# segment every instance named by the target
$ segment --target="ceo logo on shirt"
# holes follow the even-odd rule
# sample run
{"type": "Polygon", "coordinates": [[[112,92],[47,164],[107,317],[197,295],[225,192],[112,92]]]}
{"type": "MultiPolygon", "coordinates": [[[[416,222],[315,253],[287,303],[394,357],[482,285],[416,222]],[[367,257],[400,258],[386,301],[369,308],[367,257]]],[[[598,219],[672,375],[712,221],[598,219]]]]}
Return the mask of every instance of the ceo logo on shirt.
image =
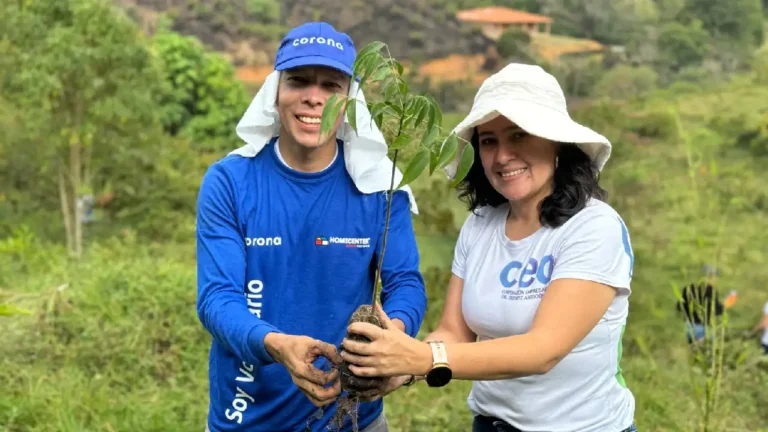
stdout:
{"type": "Polygon", "coordinates": [[[531,257],[525,265],[519,261],[512,261],[503,268],[500,273],[500,282],[504,288],[528,288],[536,281],[545,286],[550,282],[554,267],[554,257],[551,255],[546,255],[539,260],[535,258],[531,257]]]}

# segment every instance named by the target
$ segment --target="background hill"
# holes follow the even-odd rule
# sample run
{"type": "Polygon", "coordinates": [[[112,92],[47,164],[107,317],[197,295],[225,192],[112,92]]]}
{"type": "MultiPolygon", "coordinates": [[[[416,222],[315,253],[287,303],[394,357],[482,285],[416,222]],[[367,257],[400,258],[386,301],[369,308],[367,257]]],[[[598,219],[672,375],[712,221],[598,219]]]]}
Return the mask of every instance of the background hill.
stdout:
{"type": "MultiPolygon", "coordinates": [[[[768,60],[761,0],[509,0],[494,3],[552,17],[552,36],[508,31],[497,39],[476,35],[483,30],[451,21],[457,10],[494,4],[483,0],[385,1],[375,6],[353,0],[345,9],[340,1],[200,0],[31,0],[0,3],[0,333],[0,432],[191,431],[203,426],[207,408],[207,351],[211,340],[195,315],[195,205],[200,179],[210,164],[241,143],[232,130],[258,87],[259,68],[269,70],[275,45],[290,24],[323,16],[361,38],[384,40],[405,65],[411,90],[435,96],[444,112],[444,128],[449,129],[463,117],[482,78],[510,61],[536,62],[555,74],[567,92],[572,116],[609,136],[615,149],[601,180],[612,204],[628,223],[636,259],[629,321],[623,342],[622,372],[637,401],[636,422],[642,431],[768,431],[768,371],[755,334],[750,334],[768,297],[768,191],[768,60]],[[704,353],[689,349],[675,305],[675,290],[698,279],[703,263],[721,268],[720,290],[738,290],[738,301],[728,312],[715,362],[706,363],[704,353]],[[25,314],[4,316],[18,308],[25,314]]],[[[430,307],[422,331],[427,333],[437,325],[457,233],[468,214],[443,176],[421,177],[413,184],[421,212],[414,218],[430,307]]],[[[388,396],[387,411],[392,431],[467,430],[471,420],[465,404],[469,383],[455,382],[440,391],[416,385],[388,396]]]]}
{"type": "Polygon", "coordinates": [[[160,18],[169,20],[174,31],[194,36],[213,49],[227,54],[236,65],[256,65],[270,64],[279,41],[286,29],[307,21],[322,20],[332,22],[337,29],[348,33],[360,47],[372,41],[386,39],[392,54],[399,58],[433,59],[457,53],[468,54],[485,51],[493,42],[476,29],[464,27],[457,21],[452,9],[437,7],[431,1],[383,0],[378,2],[352,1],[345,3],[337,1],[318,0],[117,0],[147,31],[152,31],[160,18]]]}

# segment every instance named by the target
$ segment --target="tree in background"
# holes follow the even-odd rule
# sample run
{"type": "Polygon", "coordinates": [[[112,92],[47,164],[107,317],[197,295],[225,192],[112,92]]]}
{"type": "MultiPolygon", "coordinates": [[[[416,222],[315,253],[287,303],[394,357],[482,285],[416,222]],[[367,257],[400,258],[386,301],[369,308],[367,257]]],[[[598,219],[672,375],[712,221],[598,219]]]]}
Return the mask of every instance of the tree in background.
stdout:
{"type": "Polygon", "coordinates": [[[0,94],[24,120],[25,131],[16,148],[26,152],[17,159],[36,162],[35,171],[29,172],[27,176],[42,176],[56,184],[65,228],[68,250],[78,258],[83,250],[82,207],[83,198],[92,192],[93,180],[100,170],[119,158],[121,153],[132,149],[143,134],[150,132],[157,126],[154,99],[161,77],[137,27],[106,0],[28,0],[23,2],[4,2],[0,9],[0,56],[3,60],[3,67],[0,71],[0,94]]]}
{"type": "Polygon", "coordinates": [[[526,63],[535,62],[530,48],[531,42],[531,37],[528,32],[517,29],[511,29],[504,32],[496,43],[497,49],[500,56],[507,62],[521,62],[526,63]]]}
{"type": "Polygon", "coordinates": [[[728,71],[733,71],[758,47],[763,43],[764,36],[763,19],[763,6],[760,0],[686,0],[684,7],[675,20],[687,25],[699,20],[703,24],[703,28],[711,35],[719,63],[728,71]]]}
{"type": "Polygon", "coordinates": [[[701,21],[695,20],[687,25],[677,22],[670,22],[664,25],[661,30],[658,41],[658,45],[660,57],[660,66],[671,70],[677,72],[686,67],[695,66],[700,65],[708,53],[712,42],[709,34],[704,28],[701,21]]]}
{"type": "Polygon", "coordinates": [[[162,121],[165,131],[173,136],[179,135],[192,141],[194,148],[205,151],[218,151],[234,149],[240,141],[235,132],[235,126],[249,105],[248,94],[243,83],[236,79],[234,68],[225,58],[215,52],[208,52],[196,38],[162,30],[152,39],[152,46],[161,61],[165,74],[165,78],[159,100],[162,121]]]}
{"type": "Polygon", "coordinates": [[[256,17],[269,23],[276,23],[279,21],[281,13],[281,8],[279,0],[246,0],[246,6],[249,13],[256,17]]]}
{"type": "Polygon", "coordinates": [[[730,0],[725,2],[718,0],[686,0],[685,7],[681,10],[679,20],[684,23],[688,23],[698,19],[703,23],[703,27],[712,35],[715,40],[722,39],[743,43],[753,48],[761,45],[764,37],[763,20],[763,8],[761,0],[730,0]]]}
{"type": "Polygon", "coordinates": [[[658,84],[658,75],[651,67],[647,66],[634,67],[627,65],[619,65],[607,72],[596,84],[593,92],[594,96],[615,99],[629,99],[636,96],[644,94],[656,89],[658,84]]]}
{"type": "Polygon", "coordinates": [[[542,5],[541,12],[553,18],[552,33],[597,40],[602,43],[613,45],[623,45],[636,35],[638,28],[638,17],[635,12],[639,0],[540,0],[542,5]]]}

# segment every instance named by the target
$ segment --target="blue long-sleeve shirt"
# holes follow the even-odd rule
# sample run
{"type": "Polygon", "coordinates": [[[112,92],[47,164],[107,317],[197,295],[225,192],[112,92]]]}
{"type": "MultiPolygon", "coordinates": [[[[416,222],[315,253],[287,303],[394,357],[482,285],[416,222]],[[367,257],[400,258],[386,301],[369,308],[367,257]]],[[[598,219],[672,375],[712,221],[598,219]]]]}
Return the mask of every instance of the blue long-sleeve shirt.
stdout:
{"type": "MultiPolygon", "coordinates": [[[[303,173],[288,168],[277,157],[273,140],[253,159],[231,154],[212,165],[203,179],[198,200],[197,237],[198,285],[197,313],[203,326],[212,336],[209,364],[210,398],[208,425],[211,431],[304,431],[308,423],[313,432],[325,430],[336,408],[336,403],[323,408],[321,418],[317,419],[318,411],[292,381],[285,367],[275,362],[264,347],[264,336],[270,332],[307,336],[339,346],[346,333],[349,318],[356,308],[371,301],[374,273],[383,239],[386,202],[386,193],[362,194],[357,190],[344,165],[343,146],[339,143],[339,155],[328,168],[318,173],[303,173]]],[[[426,298],[406,192],[395,192],[393,199],[389,231],[382,272],[382,306],[389,316],[404,321],[406,334],[416,337],[426,309],[426,298]]],[[[380,401],[360,404],[358,421],[361,430],[381,413],[384,404],[380,401]]]]}

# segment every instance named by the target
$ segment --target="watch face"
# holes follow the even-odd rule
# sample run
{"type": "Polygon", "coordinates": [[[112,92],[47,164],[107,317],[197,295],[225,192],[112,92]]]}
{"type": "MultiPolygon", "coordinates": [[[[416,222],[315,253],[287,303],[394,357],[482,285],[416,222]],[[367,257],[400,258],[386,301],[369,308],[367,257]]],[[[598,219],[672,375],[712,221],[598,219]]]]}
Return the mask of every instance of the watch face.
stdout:
{"type": "Polygon", "coordinates": [[[441,387],[447,384],[451,381],[452,377],[452,370],[447,367],[442,366],[440,367],[436,367],[429,372],[426,378],[427,384],[431,387],[441,387]]]}

